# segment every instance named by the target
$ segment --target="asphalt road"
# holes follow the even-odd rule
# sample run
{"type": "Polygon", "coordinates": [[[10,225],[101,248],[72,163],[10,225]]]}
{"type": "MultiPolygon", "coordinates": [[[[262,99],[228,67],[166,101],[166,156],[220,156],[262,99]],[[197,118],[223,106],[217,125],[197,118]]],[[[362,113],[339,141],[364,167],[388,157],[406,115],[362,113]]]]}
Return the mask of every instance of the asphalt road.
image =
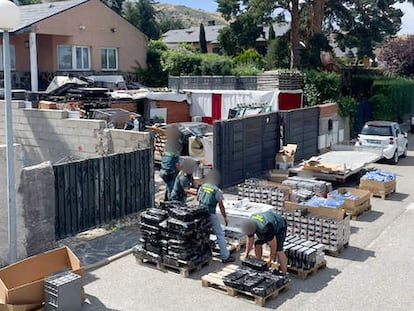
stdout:
{"type": "MultiPolygon", "coordinates": [[[[406,310],[414,310],[414,270],[412,266],[414,262],[414,205],[413,201],[414,191],[414,151],[410,150],[408,158],[402,159],[398,166],[377,163],[373,166],[397,173],[397,192],[384,201],[375,197],[372,201],[373,210],[363,215],[356,221],[351,221],[352,231],[350,246],[337,258],[327,256],[328,267],[304,281],[293,278],[290,289],[266,304],[266,308],[282,310],[406,310]]],[[[228,311],[253,310],[260,310],[260,308],[241,299],[232,297],[201,287],[200,277],[209,272],[220,269],[222,264],[217,262],[187,279],[173,273],[165,273],[137,265],[132,254],[86,275],[86,290],[88,302],[84,307],[84,311],[117,310],[149,310],[153,311],[164,310],[224,310],[228,311]]],[[[414,137],[410,136],[410,145],[414,147],[414,137]]]]}

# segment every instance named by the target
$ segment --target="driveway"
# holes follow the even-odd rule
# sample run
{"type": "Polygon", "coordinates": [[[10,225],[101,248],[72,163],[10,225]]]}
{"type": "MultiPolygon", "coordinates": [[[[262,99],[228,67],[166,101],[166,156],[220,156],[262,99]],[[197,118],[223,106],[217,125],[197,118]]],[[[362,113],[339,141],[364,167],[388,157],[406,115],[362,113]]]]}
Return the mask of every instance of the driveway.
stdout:
{"type": "MultiPolygon", "coordinates": [[[[304,281],[293,278],[290,290],[267,303],[266,308],[284,310],[414,310],[414,271],[412,267],[414,255],[414,206],[413,202],[414,190],[414,151],[410,151],[407,159],[402,159],[398,167],[380,163],[372,166],[397,173],[397,192],[384,201],[377,198],[372,199],[372,210],[351,223],[352,231],[350,246],[337,258],[327,256],[328,267],[304,281]]],[[[89,303],[84,305],[84,310],[149,310],[153,311],[182,310],[224,310],[228,311],[259,310],[257,306],[248,303],[242,299],[235,298],[201,287],[200,277],[209,272],[219,269],[224,265],[217,262],[185,279],[173,273],[163,273],[150,268],[140,266],[136,264],[134,257],[130,255],[86,275],[86,291],[89,303]]],[[[414,140],[411,135],[409,145],[414,147],[414,140]]]]}

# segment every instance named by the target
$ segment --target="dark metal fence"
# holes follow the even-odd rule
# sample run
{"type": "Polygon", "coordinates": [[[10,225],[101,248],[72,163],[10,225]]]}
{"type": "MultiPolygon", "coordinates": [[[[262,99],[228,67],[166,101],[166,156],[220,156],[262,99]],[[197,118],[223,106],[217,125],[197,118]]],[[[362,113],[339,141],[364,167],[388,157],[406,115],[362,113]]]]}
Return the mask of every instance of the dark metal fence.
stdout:
{"type": "Polygon", "coordinates": [[[60,239],[95,227],[137,212],[148,207],[152,207],[154,203],[153,154],[150,148],[123,154],[119,154],[75,162],[67,163],[54,166],[56,201],[55,205],[56,221],[56,238],[60,239]]]}
{"type": "Polygon", "coordinates": [[[243,181],[247,178],[259,175],[265,170],[274,168],[275,162],[275,156],[280,146],[280,138],[279,113],[272,113],[262,115],[217,122],[214,123],[214,161],[215,167],[221,174],[221,186],[226,187],[234,185],[243,181]]]}
{"type": "Polygon", "coordinates": [[[298,148],[295,161],[299,161],[318,154],[319,118],[320,115],[318,106],[311,108],[307,108],[282,112],[281,113],[284,134],[283,139],[283,144],[297,144],[298,148]]]}

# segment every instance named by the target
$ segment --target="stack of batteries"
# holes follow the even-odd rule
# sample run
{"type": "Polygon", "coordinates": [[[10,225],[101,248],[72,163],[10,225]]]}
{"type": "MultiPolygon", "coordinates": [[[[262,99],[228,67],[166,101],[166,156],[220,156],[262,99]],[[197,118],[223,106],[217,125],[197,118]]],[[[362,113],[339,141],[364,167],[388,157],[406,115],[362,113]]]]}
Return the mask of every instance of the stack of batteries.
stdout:
{"type": "Polygon", "coordinates": [[[288,227],[286,232],[291,235],[295,235],[305,240],[319,243],[325,245],[327,250],[332,251],[337,251],[343,248],[349,241],[351,232],[350,221],[350,217],[347,216],[343,219],[339,219],[322,216],[308,214],[306,208],[304,207],[291,212],[286,210],[283,215],[287,222],[288,227]]]}
{"type": "Polygon", "coordinates": [[[286,255],[288,259],[288,264],[292,267],[299,269],[309,270],[318,265],[324,261],[324,250],[327,246],[317,243],[318,242],[307,241],[296,236],[288,235],[285,240],[284,249],[286,255]]]}
{"type": "Polygon", "coordinates": [[[241,200],[245,198],[249,199],[249,202],[266,204],[274,206],[279,211],[283,209],[285,200],[289,197],[289,192],[287,189],[275,187],[265,183],[263,183],[259,180],[255,179],[246,179],[245,183],[238,185],[238,199],[241,200]]]}
{"type": "Polygon", "coordinates": [[[326,197],[327,193],[331,192],[333,189],[331,183],[317,180],[313,179],[309,179],[297,177],[290,177],[281,183],[291,187],[293,192],[296,192],[298,197],[308,194],[312,191],[312,195],[316,195],[326,197]],[[297,192],[301,190],[304,192],[297,192]]]}
{"type": "Polygon", "coordinates": [[[135,256],[153,261],[175,266],[180,266],[184,261],[196,265],[209,260],[212,255],[209,241],[211,226],[208,215],[208,211],[204,208],[196,206],[189,206],[183,207],[178,204],[172,203],[164,203],[161,209],[150,209],[142,213],[140,226],[142,237],[139,244],[134,250],[135,256]]]}
{"type": "Polygon", "coordinates": [[[226,286],[242,291],[251,293],[251,294],[263,297],[267,296],[283,286],[289,282],[289,278],[284,274],[278,270],[272,269],[269,271],[262,271],[266,265],[264,262],[260,264],[248,262],[250,263],[239,268],[234,272],[224,277],[223,281],[226,286]],[[254,269],[257,265],[260,271],[254,269]]]}

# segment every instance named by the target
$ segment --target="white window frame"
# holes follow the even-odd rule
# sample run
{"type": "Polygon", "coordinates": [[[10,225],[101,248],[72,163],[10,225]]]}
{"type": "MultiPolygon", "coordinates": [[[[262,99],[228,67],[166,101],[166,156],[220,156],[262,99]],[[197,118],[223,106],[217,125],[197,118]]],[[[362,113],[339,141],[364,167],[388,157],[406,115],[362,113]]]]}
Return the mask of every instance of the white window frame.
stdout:
{"type": "MultiPolygon", "coordinates": [[[[15,47],[14,45],[10,45],[10,54],[11,66],[11,70],[14,71],[16,70],[16,58],[15,47]]],[[[0,71],[4,71],[3,56],[3,46],[4,45],[0,44],[0,71]]]]}
{"type": "MultiPolygon", "coordinates": [[[[63,71],[90,71],[91,69],[91,48],[90,46],[72,45],[58,45],[57,48],[57,56],[58,70],[63,71]],[[61,69],[59,61],[59,48],[62,47],[69,47],[71,48],[72,58],[72,68],[70,69],[61,69]],[[77,48],[81,48],[83,54],[83,49],[87,49],[88,56],[88,60],[89,62],[88,67],[77,68],[77,64],[76,51],[77,48]]],[[[83,56],[82,58],[81,57],[83,63],[83,56]]]]}
{"type": "MultiPolygon", "coordinates": [[[[119,56],[118,48],[110,47],[102,47],[100,48],[101,66],[101,70],[104,71],[118,71],[119,65],[119,56]],[[115,68],[104,68],[102,65],[102,53],[105,49],[106,51],[111,50],[115,50],[115,61],[116,65],[115,68]]],[[[106,62],[108,66],[109,64],[109,57],[107,52],[107,57],[106,62]]]]}

